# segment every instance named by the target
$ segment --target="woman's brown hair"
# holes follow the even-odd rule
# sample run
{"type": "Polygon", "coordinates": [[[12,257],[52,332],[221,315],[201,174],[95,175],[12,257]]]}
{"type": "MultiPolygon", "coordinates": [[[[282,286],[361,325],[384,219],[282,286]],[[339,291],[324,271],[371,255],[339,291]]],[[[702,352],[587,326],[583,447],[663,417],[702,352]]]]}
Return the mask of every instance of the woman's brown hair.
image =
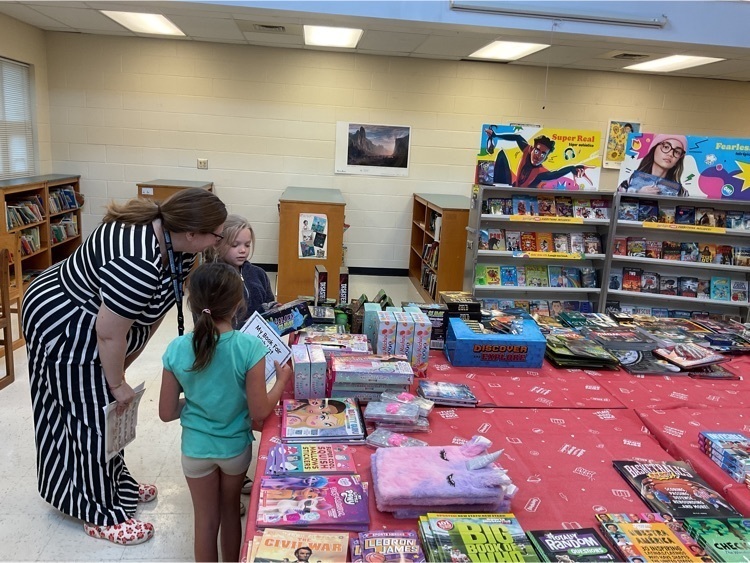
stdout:
{"type": "Polygon", "coordinates": [[[187,188],[176,193],[160,203],[153,200],[138,198],[130,200],[124,204],[111,203],[102,221],[106,223],[118,221],[130,225],[145,225],[160,217],[164,228],[171,232],[180,232],[211,233],[219,226],[223,224],[227,216],[226,205],[213,193],[201,188],[187,188]]]}
{"type": "Polygon", "coordinates": [[[215,320],[224,320],[230,323],[238,308],[244,307],[243,282],[236,269],[223,262],[201,264],[195,269],[187,279],[187,302],[195,318],[192,343],[195,359],[191,371],[199,371],[206,368],[211,362],[214,356],[220,335],[215,320]]]}

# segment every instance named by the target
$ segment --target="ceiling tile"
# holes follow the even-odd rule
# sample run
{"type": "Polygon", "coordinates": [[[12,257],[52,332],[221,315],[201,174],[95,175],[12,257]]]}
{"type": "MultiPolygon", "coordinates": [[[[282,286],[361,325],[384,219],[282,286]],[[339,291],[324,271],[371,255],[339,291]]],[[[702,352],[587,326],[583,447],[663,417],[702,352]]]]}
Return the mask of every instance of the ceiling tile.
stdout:
{"type": "Polygon", "coordinates": [[[433,55],[443,55],[455,58],[465,58],[475,51],[495,40],[495,35],[491,36],[479,34],[463,34],[451,36],[429,36],[418,48],[414,50],[414,54],[433,55]]]}
{"type": "Polygon", "coordinates": [[[35,27],[46,29],[70,29],[68,26],[37,11],[31,7],[14,3],[0,2],[0,12],[35,27]]]}
{"type": "Polygon", "coordinates": [[[126,29],[96,10],[90,9],[71,8],[61,5],[61,2],[54,5],[36,6],[36,9],[45,15],[53,19],[78,30],[86,29],[91,31],[108,32],[120,32],[126,29]]]}
{"type": "Polygon", "coordinates": [[[367,30],[364,34],[358,45],[358,49],[365,51],[376,51],[382,54],[392,52],[410,53],[416,50],[425,40],[427,35],[411,33],[367,30]]]}
{"type": "Polygon", "coordinates": [[[170,15],[169,19],[183,31],[187,35],[198,38],[225,38],[229,40],[235,41],[244,39],[242,32],[238,28],[236,22],[232,19],[204,18],[170,15]]]}

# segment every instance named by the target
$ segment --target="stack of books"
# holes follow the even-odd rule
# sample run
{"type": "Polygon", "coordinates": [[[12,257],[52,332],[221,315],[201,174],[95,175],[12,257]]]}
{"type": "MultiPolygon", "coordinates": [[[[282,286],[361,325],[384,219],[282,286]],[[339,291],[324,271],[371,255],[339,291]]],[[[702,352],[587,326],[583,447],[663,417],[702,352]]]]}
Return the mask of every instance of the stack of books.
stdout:
{"type": "Polygon", "coordinates": [[[618,364],[618,359],[606,350],[597,342],[582,335],[570,329],[560,329],[546,334],[546,347],[545,356],[554,366],[562,368],[576,367],[597,368],[615,368],[618,364]]]}
{"type": "Polygon", "coordinates": [[[744,561],[750,561],[750,530],[746,527],[747,519],[741,518],[727,518],[699,519],[687,518],[684,522],[685,527],[689,533],[714,561],[730,563],[744,561]]]}
{"type": "Polygon", "coordinates": [[[282,442],[291,443],[312,442],[363,443],[365,435],[364,425],[359,407],[356,399],[343,397],[335,399],[285,399],[282,404],[282,414],[281,437],[282,442]]]}
{"type": "Polygon", "coordinates": [[[429,513],[419,517],[418,525],[427,560],[437,562],[476,561],[538,561],[537,556],[515,515],[511,513],[473,513],[463,514],[441,513],[429,513]]]}
{"type": "Polygon", "coordinates": [[[361,401],[375,401],[379,400],[381,393],[387,391],[399,393],[408,391],[410,386],[414,379],[414,371],[409,362],[397,357],[387,356],[357,355],[355,356],[340,356],[332,357],[330,361],[330,374],[332,381],[331,396],[336,398],[345,397],[355,397],[361,401]]]}
{"type": "Polygon", "coordinates": [[[479,401],[467,385],[440,381],[420,380],[417,392],[420,396],[432,401],[437,405],[446,406],[458,406],[475,407],[479,401]]]}
{"type": "Polygon", "coordinates": [[[744,434],[737,432],[700,431],[699,436],[699,446],[702,452],[708,456],[737,482],[746,484],[750,487],[750,439],[744,434]]]}

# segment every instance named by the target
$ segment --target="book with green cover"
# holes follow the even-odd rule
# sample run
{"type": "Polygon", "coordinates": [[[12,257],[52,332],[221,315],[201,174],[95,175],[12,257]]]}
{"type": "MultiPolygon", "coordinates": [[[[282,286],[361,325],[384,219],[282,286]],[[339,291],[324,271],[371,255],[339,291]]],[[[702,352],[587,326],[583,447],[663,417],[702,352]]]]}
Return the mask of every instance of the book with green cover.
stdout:
{"type": "Polygon", "coordinates": [[[688,532],[709,555],[717,561],[730,562],[739,562],[750,561],[750,520],[743,518],[710,518],[702,519],[686,518],[684,524],[688,532]]]}
{"type": "Polygon", "coordinates": [[[528,531],[527,534],[542,561],[551,562],[557,562],[561,561],[576,562],[617,561],[619,557],[607,544],[597,531],[593,528],[581,528],[579,529],[544,530],[536,530],[528,531]]]}
{"type": "Polygon", "coordinates": [[[426,533],[434,538],[434,552],[428,547],[429,552],[428,561],[442,562],[465,561],[477,562],[496,561],[537,562],[539,559],[519,522],[513,513],[468,513],[462,514],[440,513],[428,513],[421,526],[423,539],[425,535],[424,529],[427,525],[430,530],[426,533]]]}

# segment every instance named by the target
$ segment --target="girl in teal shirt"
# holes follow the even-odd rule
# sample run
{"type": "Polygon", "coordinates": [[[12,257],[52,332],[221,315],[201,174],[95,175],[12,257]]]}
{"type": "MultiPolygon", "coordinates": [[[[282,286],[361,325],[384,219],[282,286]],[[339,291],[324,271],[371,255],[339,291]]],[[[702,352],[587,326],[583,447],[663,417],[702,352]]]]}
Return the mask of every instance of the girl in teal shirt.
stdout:
{"type": "Polygon", "coordinates": [[[194,548],[196,561],[218,561],[217,538],[221,529],[222,560],[238,561],[241,546],[240,493],[245,475],[252,459],[252,423],[261,421],[273,411],[292,375],[291,367],[276,365],[276,382],[270,391],[266,392],[265,373],[265,347],[257,337],[232,330],[232,320],[244,305],[243,282],[236,269],[224,263],[209,263],[197,267],[188,278],[187,302],[196,319],[193,332],[179,337],[170,343],[163,357],[163,372],[159,408],[160,418],[166,422],[179,418],[182,426],[182,464],[194,506],[195,535],[194,548]]]}

